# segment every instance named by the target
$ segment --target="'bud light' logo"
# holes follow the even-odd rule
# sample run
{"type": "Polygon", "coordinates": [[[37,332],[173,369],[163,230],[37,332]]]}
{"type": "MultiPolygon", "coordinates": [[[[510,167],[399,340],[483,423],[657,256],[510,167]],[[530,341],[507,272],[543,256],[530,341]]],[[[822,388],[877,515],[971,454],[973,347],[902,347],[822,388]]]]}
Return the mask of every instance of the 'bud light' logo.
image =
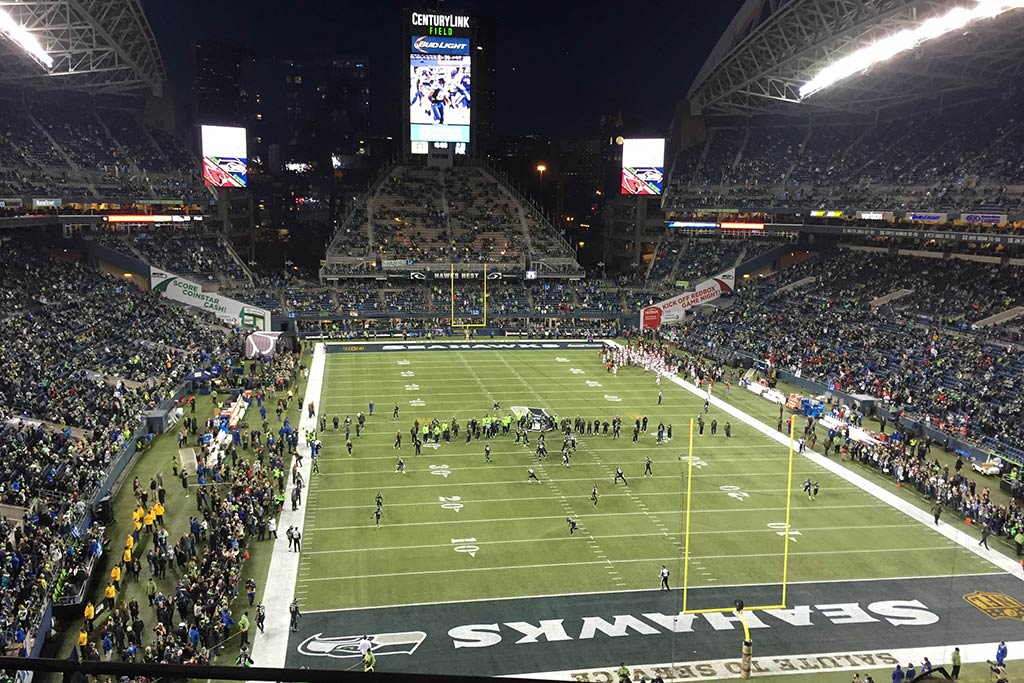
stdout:
{"type": "Polygon", "coordinates": [[[419,54],[435,54],[466,55],[470,54],[470,42],[468,38],[443,38],[431,36],[420,36],[412,38],[412,52],[419,54]]]}

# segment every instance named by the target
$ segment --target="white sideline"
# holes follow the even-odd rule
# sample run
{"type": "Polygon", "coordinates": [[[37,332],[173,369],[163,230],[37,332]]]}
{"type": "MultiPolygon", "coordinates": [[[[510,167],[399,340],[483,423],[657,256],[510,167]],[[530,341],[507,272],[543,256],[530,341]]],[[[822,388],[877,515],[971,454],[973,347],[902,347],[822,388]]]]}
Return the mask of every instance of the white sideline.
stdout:
{"type": "MultiPolygon", "coordinates": [[[[307,407],[310,399],[315,400],[318,415],[320,407],[320,395],[324,378],[326,353],[323,343],[318,343],[314,348],[309,375],[304,396],[298,397],[306,403],[299,408],[301,416],[297,427],[300,431],[299,452],[303,457],[303,464],[300,471],[306,484],[302,503],[297,511],[292,511],[290,495],[291,487],[290,468],[286,472],[289,484],[286,488],[286,499],[278,521],[278,538],[274,543],[269,570],[263,590],[262,601],[266,608],[265,632],[260,633],[256,627],[255,610],[250,608],[251,633],[255,633],[251,654],[258,667],[284,667],[286,658],[289,636],[290,617],[289,608],[294,596],[301,553],[289,552],[285,531],[290,526],[298,526],[305,536],[304,520],[309,499],[311,463],[308,448],[302,435],[304,431],[317,429],[317,415],[309,418],[307,407]]],[[[300,611],[306,606],[300,604],[300,611]]]]}
{"type": "MultiPolygon", "coordinates": [[[[1018,563],[997,550],[985,551],[971,535],[941,520],[936,526],[930,514],[855,472],[830,459],[807,449],[802,455],[812,462],[940,534],[1024,582],[1024,576],[1020,572],[1021,567],[1018,563]]],[[[710,396],[710,403],[721,410],[738,419],[743,423],[788,448],[789,440],[787,436],[772,429],[768,426],[715,396],[710,396]]],[[[675,375],[665,374],[667,379],[702,399],[707,397],[707,392],[675,375]]],[[[622,348],[617,342],[607,341],[611,345],[622,348]]]]}

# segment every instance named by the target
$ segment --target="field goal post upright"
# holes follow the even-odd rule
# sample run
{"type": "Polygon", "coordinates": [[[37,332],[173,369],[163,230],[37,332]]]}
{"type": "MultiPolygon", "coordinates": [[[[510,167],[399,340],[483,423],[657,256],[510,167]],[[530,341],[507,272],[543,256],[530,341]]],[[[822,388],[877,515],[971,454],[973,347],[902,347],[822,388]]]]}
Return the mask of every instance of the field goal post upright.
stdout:
{"type": "Polygon", "coordinates": [[[456,319],[455,304],[456,300],[455,283],[456,280],[454,263],[450,267],[450,324],[452,328],[462,328],[468,335],[468,331],[473,328],[482,328],[487,326],[488,290],[488,275],[486,263],[483,266],[482,279],[483,283],[482,296],[482,317],[481,322],[475,323],[457,323],[456,319]]]}
{"type": "Polygon", "coordinates": [[[783,538],[783,560],[780,604],[747,606],[741,598],[734,599],[733,605],[717,608],[690,609],[688,604],[689,592],[690,539],[691,527],[691,508],[694,462],[693,441],[694,421],[691,417],[689,427],[689,441],[686,474],[683,573],[682,607],[681,614],[734,613],[744,628],[744,639],[741,646],[741,666],[740,677],[744,679],[750,678],[752,651],[752,641],[744,612],[783,609],[787,607],[788,570],[790,532],[795,421],[791,415],[788,425],[789,434],[785,515],[784,529],[780,533],[783,538]]]}

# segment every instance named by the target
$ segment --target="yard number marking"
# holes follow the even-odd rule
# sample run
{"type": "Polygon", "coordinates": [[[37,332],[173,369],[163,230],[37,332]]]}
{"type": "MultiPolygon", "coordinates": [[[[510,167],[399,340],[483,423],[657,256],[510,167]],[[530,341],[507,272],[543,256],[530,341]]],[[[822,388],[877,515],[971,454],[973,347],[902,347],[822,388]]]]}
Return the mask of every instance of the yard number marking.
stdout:
{"type": "MultiPolygon", "coordinates": [[[[773,522],[766,524],[768,528],[776,531],[776,534],[781,537],[786,536],[786,522],[773,522]]],[[[800,531],[789,528],[788,534],[792,542],[797,542],[795,537],[802,535],[800,531]]]]}
{"type": "Polygon", "coordinates": [[[412,371],[403,371],[400,373],[402,377],[409,378],[414,377],[415,373],[412,371]]]}
{"type": "Polygon", "coordinates": [[[621,398],[616,395],[613,395],[605,394],[604,397],[605,400],[613,402],[621,402],[621,398]]]}
{"type": "Polygon", "coordinates": [[[587,380],[586,382],[586,386],[594,388],[601,387],[603,385],[599,382],[591,380],[587,380]]]}
{"type": "Polygon", "coordinates": [[[438,500],[442,502],[441,508],[453,510],[457,513],[465,506],[460,502],[456,502],[461,500],[461,496],[452,496],[448,497],[440,496],[438,500]]]}
{"type": "Polygon", "coordinates": [[[418,384],[412,383],[414,384],[406,384],[404,388],[408,391],[417,391],[421,388],[418,384]]]}
{"type": "Polygon", "coordinates": [[[411,401],[410,400],[409,405],[415,407],[423,407],[427,404],[421,399],[415,399],[411,401]]]}
{"type": "Polygon", "coordinates": [[[446,478],[451,474],[450,470],[449,465],[445,464],[439,465],[429,465],[430,474],[442,476],[446,478]]]}
{"type": "Polygon", "coordinates": [[[455,545],[454,552],[466,553],[473,557],[480,550],[479,546],[471,544],[476,543],[476,539],[471,537],[467,538],[451,539],[452,544],[455,545]]]}
{"type": "Polygon", "coordinates": [[[555,361],[559,363],[564,363],[569,362],[569,359],[562,357],[557,357],[556,356],[555,361]]]}
{"type": "Polygon", "coordinates": [[[733,485],[720,486],[720,490],[727,493],[727,495],[742,502],[745,499],[750,497],[750,494],[741,490],[740,487],[733,485]]]}
{"type": "Polygon", "coordinates": [[[691,463],[692,467],[698,469],[702,469],[709,464],[698,457],[693,457],[691,463]]]}
{"type": "Polygon", "coordinates": [[[409,360],[403,359],[397,361],[398,366],[407,366],[411,364],[409,360]]]}
{"type": "Polygon", "coordinates": [[[570,368],[570,372],[575,375],[580,375],[585,374],[585,371],[579,368],[570,368]]]}

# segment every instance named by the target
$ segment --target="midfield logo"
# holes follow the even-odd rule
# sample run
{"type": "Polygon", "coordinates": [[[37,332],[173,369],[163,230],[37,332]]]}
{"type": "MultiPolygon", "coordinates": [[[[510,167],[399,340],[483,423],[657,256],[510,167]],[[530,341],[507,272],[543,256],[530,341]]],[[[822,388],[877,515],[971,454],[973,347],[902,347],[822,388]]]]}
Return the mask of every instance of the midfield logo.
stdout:
{"type": "MultiPolygon", "coordinates": [[[[322,632],[306,639],[297,648],[301,654],[317,657],[346,658],[361,658],[358,645],[363,636],[359,635],[332,637],[323,637],[322,632]]],[[[412,655],[425,639],[427,634],[421,631],[409,631],[407,632],[381,633],[367,636],[371,643],[371,649],[376,656],[396,654],[412,655]]]]}
{"type": "Polygon", "coordinates": [[[1007,594],[990,592],[976,591],[963,597],[966,601],[991,618],[996,619],[1008,618],[1024,622],[1024,603],[1007,594]]]}

